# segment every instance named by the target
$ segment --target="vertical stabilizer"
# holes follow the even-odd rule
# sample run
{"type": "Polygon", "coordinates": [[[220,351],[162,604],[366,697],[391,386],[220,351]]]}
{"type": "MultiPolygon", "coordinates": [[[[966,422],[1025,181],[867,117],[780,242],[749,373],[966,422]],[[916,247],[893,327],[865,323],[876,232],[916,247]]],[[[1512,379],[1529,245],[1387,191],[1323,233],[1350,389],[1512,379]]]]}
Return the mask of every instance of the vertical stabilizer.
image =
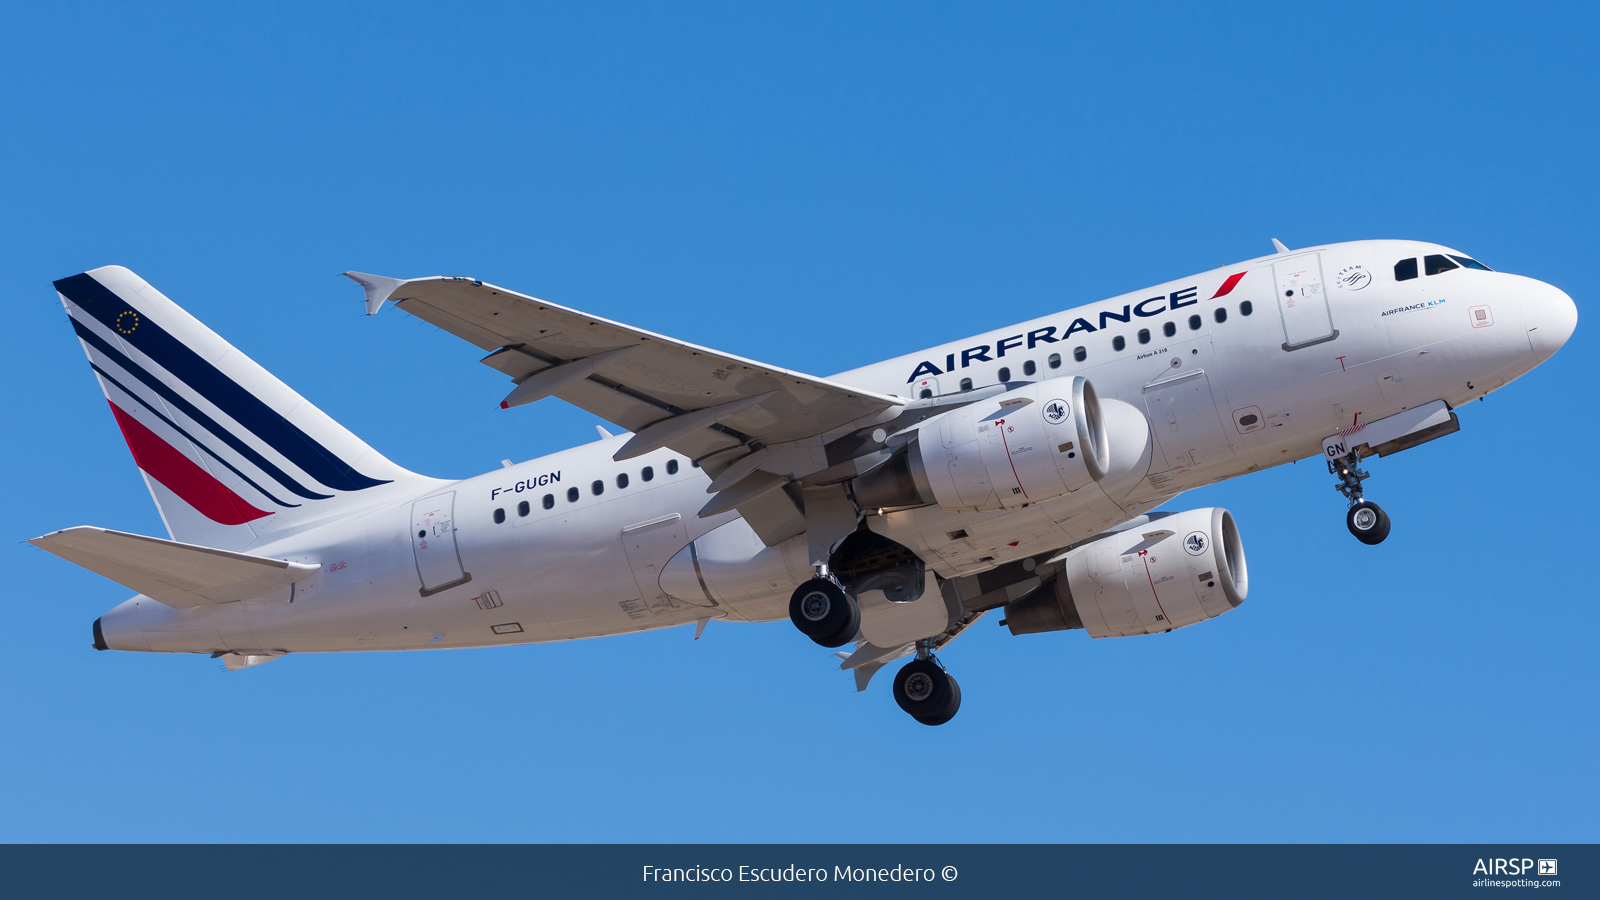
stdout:
{"type": "Polygon", "coordinates": [[[437,482],[396,466],[126,268],[113,265],[56,281],[55,286],[173,540],[234,550],[342,515],[356,507],[416,493],[437,482]]]}

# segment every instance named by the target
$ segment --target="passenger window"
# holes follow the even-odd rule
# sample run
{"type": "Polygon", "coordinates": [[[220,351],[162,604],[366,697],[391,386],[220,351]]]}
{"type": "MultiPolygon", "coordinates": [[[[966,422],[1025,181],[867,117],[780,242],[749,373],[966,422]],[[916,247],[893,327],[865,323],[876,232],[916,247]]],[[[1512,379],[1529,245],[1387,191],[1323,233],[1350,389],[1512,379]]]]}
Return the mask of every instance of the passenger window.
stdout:
{"type": "Polygon", "coordinates": [[[1002,367],[998,373],[998,378],[999,382],[1004,383],[1010,382],[1010,377],[1011,373],[1009,367],[1002,367]]]}
{"type": "Polygon", "coordinates": [[[1482,263],[1473,259],[1452,254],[1450,258],[1461,264],[1465,268],[1482,270],[1483,271],[1494,271],[1482,263]]]}
{"type": "Polygon", "coordinates": [[[1188,321],[1189,327],[1193,330],[1199,330],[1202,326],[1202,318],[1198,315],[1190,315],[1188,321]]]}
{"type": "Polygon", "coordinates": [[[619,473],[616,478],[616,483],[618,488],[621,489],[627,488],[629,484],[629,476],[625,473],[619,473]]]}
{"type": "Polygon", "coordinates": [[[1112,341],[1112,346],[1114,351],[1122,351],[1125,347],[1126,343],[1124,337],[1119,335],[1114,337],[1112,341]]]}
{"type": "Polygon", "coordinates": [[[647,466],[641,470],[641,479],[646,482],[652,481],[654,474],[653,467],[647,466]]]}
{"type": "Polygon", "coordinates": [[[1426,256],[1424,260],[1425,273],[1430,276],[1442,273],[1460,267],[1445,256],[1436,254],[1426,256]]]}
{"type": "Polygon", "coordinates": [[[1246,300],[1239,303],[1239,311],[1242,316],[1248,316],[1252,314],[1253,310],[1253,305],[1251,301],[1246,300]]]}
{"type": "Polygon", "coordinates": [[[1220,324],[1225,322],[1227,318],[1227,310],[1223,307],[1218,307],[1214,312],[1214,318],[1217,323],[1220,324]]]}
{"type": "Polygon", "coordinates": [[[1402,281],[1414,279],[1418,277],[1418,267],[1416,258],[1411,258],[1402,260],[1395,264],[1394,269],[1395,281],[1402,281]]]}
{"type": "Polygon", "coordinates": [[[959,386],[959,390],[964,392],[972,390],[973,386],[972,378],[964,378],[960,380],[959,386]]]}
{"type": "Polygon", "coordinates": [[[1168,322],[1163,325],[1163,334],[1167,337],[1173,337],[1177,331],[1175,323],[1168,322]]]}
{"type": "Polygon", "coordinates": [[[931,389],[925,388],[920,391],[919,399],[930,399],[933,395],[931,389]]]}
{"type": "Polygon", "coordinates": [[[666,465],[666,470],[668,475],[673,475],[677,474],[679,467],[678,461],[675,459],[669,459],[666,465]]]}
{"type": "Polygon", "coordinates": [[[1140,329],[1137,336],[1140,344],[1148,344],[1151,338],[1151,332],[1147,329],[1140,329]]]}
{"type": "Polygon", "coordinates": [[[1037,369],[1035,362],[1031,360],[1027,360],[1024,365],[1023,370],[1025,376],[1032,376],[1036,373],[1037,369]]]}
{"type": "Polygon", "coordinates": [[[530,504],[526,501],[521,501],[518,505],[517,510],[519,517],[526,517],[530,511],[530,504]]]}
{"type": "Polygon", "coordinates": [[[575,502],[579,499],[580,493],[578,488],[572,486],[567,493],[567,498],[569,502],[575,502]]]}
{"type": "MultiPolygon", "coordinates": [[[[1060,354],[1053,353],[1048,358],[1047,363],[1050,368],[1055,369],[1061,367],[1061,359],[1060,354]]],[[[1081,357],[1078,357],[1081,361],[1081,357]]]]}
{"type": "Polygon", "coordinates": [[[555,504],[555,499],[553,494],[547,494],[543,496],[542,504],[543,508],[547,510],[553,508],[555,504]]]}
{"type": "MultiPolygon", "coordinates": [[[[1073,357],[1076,362],[1081,362],[1085,361],[1087,353],[1085,347],[1079,346],[1074,349],[1073,353],[1073,357]]],[[[1059,359],[1057,358],[1057,364],[1059,364],[1059,359]]]]}
{"type": "Polygon", "coordinates": [[[596,480],[592,482],[591,489],[593,495],[598,496],[603,494],[604,488],[604,483],[600,480],[596,480]]]}
{"type": "Polygon", "coordinates": [[[496,508],[493,514],[493,520],[495,524],[499,524],[504,523],[506,516],[503,508],[496,508]]]}

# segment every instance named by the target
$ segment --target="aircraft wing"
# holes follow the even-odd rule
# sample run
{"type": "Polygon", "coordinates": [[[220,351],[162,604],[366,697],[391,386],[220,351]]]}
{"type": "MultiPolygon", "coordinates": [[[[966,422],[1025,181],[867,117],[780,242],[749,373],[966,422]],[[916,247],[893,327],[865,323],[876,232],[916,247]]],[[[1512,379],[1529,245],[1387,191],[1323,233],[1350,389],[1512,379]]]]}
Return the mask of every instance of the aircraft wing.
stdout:
{"type": "Polygon", "coordinates": [[[320,565],[290,562],[88,526],[78,526],[33,539],[29,543],[167,605],[182,608],[229,602],[261,596],[306,578],[320,569],[320,565]]]}
{"type": "Polygon", "coordinates": [[[907,401],[713,350],[568,308],[470,278],[442,277],[403,279],[346,272],[366,290],[368,314],[374,314],[387,299],[409,313],[491,352],[481,362],[507,374],[517,386],[501,404],[507,408],[553,395],[635,433],[614,457],[620,462],[665,446],[698,461],[712,477],[733,470],[704,514],[737,507],[769,545],[805,529],[792,500],[774,505],[778,488],[829,465],[822,437],[892,419],[907,401]],[[773,515],[762,515],[757,507],[770,507],[773,515]]]}

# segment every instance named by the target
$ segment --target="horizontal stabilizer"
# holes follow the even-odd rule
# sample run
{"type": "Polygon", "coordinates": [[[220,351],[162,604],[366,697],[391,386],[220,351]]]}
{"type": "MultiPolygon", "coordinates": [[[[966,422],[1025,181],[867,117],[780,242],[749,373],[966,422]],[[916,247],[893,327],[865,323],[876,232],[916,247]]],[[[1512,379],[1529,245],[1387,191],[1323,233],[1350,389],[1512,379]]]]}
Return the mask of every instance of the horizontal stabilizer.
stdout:
{"type": "Polygon", "coordinates": [[[261,596],[306,578],[322,567],[318,564],[305,564],[244,554],[88,526],[77,526],[34,539],[28,542],[166,605],[181,608],[231,602],[261,596]]]}

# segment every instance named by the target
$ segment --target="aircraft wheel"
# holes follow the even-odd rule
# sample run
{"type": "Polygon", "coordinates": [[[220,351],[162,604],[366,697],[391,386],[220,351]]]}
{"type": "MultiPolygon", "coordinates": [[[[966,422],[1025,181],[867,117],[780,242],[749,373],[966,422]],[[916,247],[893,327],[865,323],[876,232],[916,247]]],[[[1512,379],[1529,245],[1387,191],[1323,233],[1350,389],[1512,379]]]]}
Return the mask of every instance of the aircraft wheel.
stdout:
{"type": "Polygon", "coordinates": [[[814,578],[801,585],[792,595],[790,605],[791,620],[800,631],[822,646],[832,648],[844,645],[854,637],[860,626],[860,613],[858,605],[835,583],[826,579],[814,578]]]}
{"type": "Polygon", "coordinates": [[[1391,524],[1388,516],[1377,504],[1363,500],[1352,506],[1347,516],[1347,528],[1359,540],[1371,546],[1380,543],[1389,535],[1391,524]]]}
{"type": "Polygon", "coordinates": [[[959,684],[933,660],[917,659],[910,662],[899,671],[894,682],[894,695],[898,705],[919,722],[932,726],[943,724],[953,718],[960,706],[961,696],[959,684]]]}
{"type": "Polygon", "coordinates": [[[944,677],[948,682],[950,694],[943,709],[936,714],[927,716],[917,717],[918,721],[925,725],[936,726],[944,724],[952,719],[959,710],[961,702],[961,692],[959,684],[953,676],[945,672],[944,677]]]}

